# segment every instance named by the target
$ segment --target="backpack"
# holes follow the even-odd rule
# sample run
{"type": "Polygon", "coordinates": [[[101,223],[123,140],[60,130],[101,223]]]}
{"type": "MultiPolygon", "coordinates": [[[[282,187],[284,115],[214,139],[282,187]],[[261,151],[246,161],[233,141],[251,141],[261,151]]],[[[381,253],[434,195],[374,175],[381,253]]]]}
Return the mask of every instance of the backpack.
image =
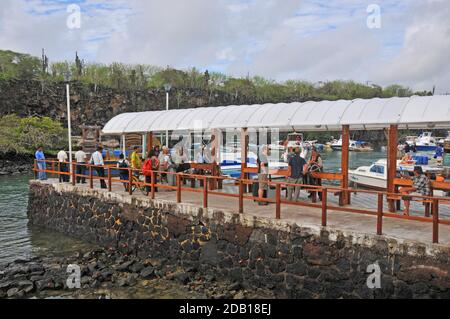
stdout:
{"type": "Polygon", "coordinates": [[[119,162],[119,168],[127,168],[129,167],[126,161],[125,160],[121,160],[123,161],[119,162]]]}

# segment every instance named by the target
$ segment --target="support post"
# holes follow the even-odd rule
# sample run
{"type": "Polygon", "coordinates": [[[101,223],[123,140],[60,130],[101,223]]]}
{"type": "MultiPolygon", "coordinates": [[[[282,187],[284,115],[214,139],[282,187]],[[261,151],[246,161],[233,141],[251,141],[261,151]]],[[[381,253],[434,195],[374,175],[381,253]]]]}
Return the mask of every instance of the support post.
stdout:
{"type": "Polygon", "coordinates": [[[243,199],[244,191],[244,187],[243,182],[240,178],[239,183],[239,214],[243,214],[244,212],[244,197],[243,199]]]}
{"type": "Polygon", "coordinates": [[[248,174],[245,173],[245,169],[247,168],[248,146],[247,132],[247,128],[242,128],[241,131],[240,141],[241,149],[241,179],[248,179],[246,178],[248,174]]]}
{"type": "Polygon", "coordinates": [[[125,158],[127,157],[126,154],[126,137],[124,133],[122,136],[122,153],[124,154],[125,158]]]}
{"type": "Polygon", "coordinates": [[[129,186],[128,189],[129,195],[132,195],[133,191],[132,189],[133,183],[133,170],[130,168],[128,168],[128,176],[129,180],[128,182],[129,186]]]}
{"type": "Polygon", "coordinates": [[[111,167],[106,168],[108,169],[108,191],[111,192],[112,192],[112,180],[111,167]]]}
{"type": "Polygon", "coordinates": [[[380,193],[378,194],[378,198],[377,217],[377,235],[382,235],[382,230],[383,212],[383,195],[384,194],[380,193]]]}
{"type": "Polygon", "coordinates": [[[155,199],[155,193],[156,189],[155,191],[156,178],[156,174],[153,170],[151,173],[151,199],[155,199]]]}
{"type": "Polygon", "coordinates": [[[208,181],[206,175],[203,180],[203,207],[206,208],[208,207],[208,181]]]}
{"type": "MultiPolygon", "coordinates": [[[[342,188],[347,189],[348,189],[349,185],[348,177],[349,161],[349,150],[350,132],[349,125],[343,125],[342,128],[342,147],[341,168],[341,172],[343,177],[341,185],[342,188]]],[[[343,195],[343,201],[344,205],[349,205],[350,203],[350,193],[344,190],[343,195]]]]}
{"type": "MultiPolygon", "coordinates": [[[[389,129],[388,138],[388,143],[387,166],[387,193],[395,193],[395,189],[394,180],[396,178],[397,164],[397,152],[398,130],[398,125],[391,125],[389,129]]],[[[394,213],[395,209],[395,200],[389,200],[389,211],[394,213]]]]}
{"type": "Polygon", "coordinates": [[[71,172],[72,178],[72,185],[75,186],[76,184],[76,170],[75,163],[72,162],[70,165],[72,166],[71,172]]]}
{"type": "Polygon", "coordinates": [[[177,195],[177,203],[181,203],[181,184],[182,184],[181,180],[181,176],[182,175],[178,174],[176,176],[176,181],[177,191],[176,189],[177,195]]]}
{"type": "Polygon", "coordinates": [[[435,200],[434,198],[432,206],[433,216],[433,236],[432,234],[433,239],[433,243],[436,243],[436,245],[439,241],[439,209],[438,204],[439,206],[439,202],[436,198],[435,200]]]}
{"type": "Polygon", "coordinates": [[[278,182],[276,185],[276,219],[281,219],[281,186],[278,182]]]}
{"type": "Polygon", "coordinates": [[[325,227],[327,226],[327,202],[328,192],[326,188],[323,188],[322,191],[322,226],[325,227]]]}
{"type": "Polygon", "coordinates": [[[89,172],[90,184],[90,188],[93,189],[93,174],[92,165],[90,165],[89,168],[89,172]]]}

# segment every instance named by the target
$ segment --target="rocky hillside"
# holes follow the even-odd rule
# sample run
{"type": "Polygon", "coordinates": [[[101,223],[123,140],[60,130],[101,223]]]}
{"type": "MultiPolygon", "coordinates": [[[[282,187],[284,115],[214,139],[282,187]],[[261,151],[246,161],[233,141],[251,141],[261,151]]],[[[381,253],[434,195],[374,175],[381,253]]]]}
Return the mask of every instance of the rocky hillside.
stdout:
{"type": "MultiPolygon", "coordinates": [[[[75,134],[80,134],[79,125],[98,125],[102,126],[110,119],[116,115],[125,112],[160,110],[165,108],[165,92],[160,89],[134,90],[120,90],[103,87],[98,87],[77,82],[71,85],[72,122],[75,134]]],[[[6,80],[0,80],[0,116],[13,113],[23,116],[47,116],[65,123],[66,119],[66,100],[64,83],[55,83],[51,82],[44,84],[38,81],[6,80]]],[[[250,104],[257,103],[252,97],[205,90],[175,89],[171,91],[170,109],[226,105],[239,104],[250,104]]],[[[286,102],[302,100],[295,96],[286,98],[286,102]]],[[[273,102],[267,99],[266,103],[273,102]]]]}

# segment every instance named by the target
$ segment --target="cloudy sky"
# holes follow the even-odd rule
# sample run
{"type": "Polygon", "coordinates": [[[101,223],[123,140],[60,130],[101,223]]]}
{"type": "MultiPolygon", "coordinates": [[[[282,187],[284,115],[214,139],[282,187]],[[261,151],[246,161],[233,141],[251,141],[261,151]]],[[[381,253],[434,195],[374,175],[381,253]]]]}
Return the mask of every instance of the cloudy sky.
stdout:
{"type": "Polygon", "coordinates": [[[450,0],[127,0],[0,0],[0,48],[40,55],[41,49],[45,47],[50,60],[72,60],[76,50],[85,61],[140,63],[181,68],[197,67],[237,76],[260,75],[276,80],[301,79],[316,82],[337,79],[348,79],[384,85],[395,83],[407,85],[415,89],[431,90],[434,84],[438,92],[450,92],[450,0]],[[77,4],[81,11],[81,28],[70,28],[76,20],[68,5],[77,4]],[[376,18],[372,3],[380,8],[380,27],[373,27],[376,18]]]}

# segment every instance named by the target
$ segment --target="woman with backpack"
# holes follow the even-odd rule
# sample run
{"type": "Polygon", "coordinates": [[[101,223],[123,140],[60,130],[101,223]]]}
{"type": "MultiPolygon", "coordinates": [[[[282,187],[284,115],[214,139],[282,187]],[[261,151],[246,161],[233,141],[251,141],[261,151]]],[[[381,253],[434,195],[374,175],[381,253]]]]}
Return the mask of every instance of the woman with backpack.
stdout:
{"type": "Polygon", "coordinates": [[[128,168],[130,167],[130,163],[128,161],[125,157],[124,154],[120,154],[120,159],[117,164],[117,168],[121,171],[119,171],[120,180],[127,181],[123,183],[123,184],[125,188],[125,191],[128,191],[128,187],[129,173],[128,168]]]}
{"type": "MultiPolygon", "coordinates": [[[[148,154],[147,158],[144,163],[142,171],[144,176],[145,176],[145,181],[148,185],[149,184],[151,183],[151,179],[152,173],[156,184],[157,182],[157,178],[156,173],[159,169],[160,163],[157,156],[155,151],[151,150],[148,154]]],[[[147,186],[147,191],[149,194],[151,190],[151,186],[147,186]]],[[[157,188],[155,188],[155,192],[158,192],[157,188]]]]}

